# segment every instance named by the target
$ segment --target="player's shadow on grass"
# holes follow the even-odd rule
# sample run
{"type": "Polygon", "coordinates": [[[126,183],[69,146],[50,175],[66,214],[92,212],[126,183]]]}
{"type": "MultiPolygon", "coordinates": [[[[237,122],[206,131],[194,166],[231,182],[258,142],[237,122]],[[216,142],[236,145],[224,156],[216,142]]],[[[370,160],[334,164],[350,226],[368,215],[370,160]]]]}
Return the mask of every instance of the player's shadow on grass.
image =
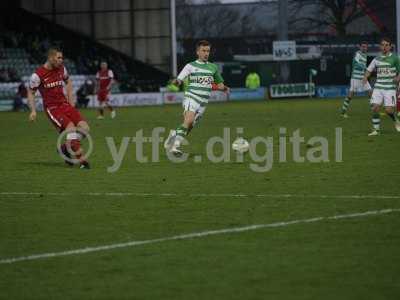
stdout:
{"type": "Polygon", "coordinates": [[[192,152],[188,153],[188,158],[191,159],[192,159],[197,156],[201,156],[205,155],[202,153],[190,153],[192,152]]]}
{"type": "MultiPolygon", "coordinates": [[[[201,156],[201,160],[200,163],[213,163],[206,157],[208,156],[204,153],[188,153],[188,161],[191,162],[196,162],[195,160],[196,156],[201,156]]],[[[244,157],[244,161],[242,162],[237,161],[235,157],[235,154],[231,154],[231,160],[232,161],[215,163],[217,166],[217,164],[232,165],[242,164],[246,163],[246,158],[247,154],[245,152],[244,157]]]]}

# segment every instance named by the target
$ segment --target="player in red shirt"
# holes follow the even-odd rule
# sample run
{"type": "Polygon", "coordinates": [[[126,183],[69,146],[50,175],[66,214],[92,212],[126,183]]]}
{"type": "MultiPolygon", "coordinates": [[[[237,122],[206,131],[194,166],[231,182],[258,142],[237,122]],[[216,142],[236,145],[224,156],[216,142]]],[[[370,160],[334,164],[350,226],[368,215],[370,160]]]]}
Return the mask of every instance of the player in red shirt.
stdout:
{"type": "Polygon", "coordinates": [[[74,105],[72,82],[68,75],[66,68],[63,65],[63,55],[61,50],[52,47],[48,52],[47,61],[32,74],[30,79],[28,91],[28,101],[31,111],[29,118],[31,121],[35,121],[37,116],[35,105],[35,94],[38,89],[43,99],[44,110],[47,116],[60,133],[66,132],[66,142],[58,149],[67,159],[64,161],[71,166],[75,162],[79,162],[81,168],[86,169],[90,168],[88,163],[84,158],[83,151],[80,144],[81,139],[89,132],[89,126],[74,105]],[[64,93],[64,84],[66,91],[66,96],[64,93]]]}
{"type": "Polygon", "coordinates": [[[100,65],[100,70],[96,73],[97,85],[96,89],[97,91],[97,98],[100,105],[98,119],[104,119],[104,107],[107,107],[110,111],[111,118],[115,118],[117,112],[113,108],[109,103],[109,96],[114,79],[114,75],[112,70],[108,68],[108,63],[103,61],[100,65]]]}

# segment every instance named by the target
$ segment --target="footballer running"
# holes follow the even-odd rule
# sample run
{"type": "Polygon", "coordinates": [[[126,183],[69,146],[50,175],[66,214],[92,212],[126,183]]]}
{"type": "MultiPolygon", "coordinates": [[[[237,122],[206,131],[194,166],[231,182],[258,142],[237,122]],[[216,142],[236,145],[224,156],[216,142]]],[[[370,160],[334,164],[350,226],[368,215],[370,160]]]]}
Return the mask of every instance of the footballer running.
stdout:
{"type": "Polygon", "coordinates": [[[176,156],[181,156],[183,153],[180,148],[183,140],[200,120],[204,113],[212,90],[220,90],[229,93],[229,88],[224,85],[224,81],[218,69],[217,65],[208,61],[211,49],[211,45],[207,40],[202,40],[197,43],[196,48],[197,60],[186,64],[178,76],[173,82],[177,85],[181,85],[185,79],[188,79],[188,86],[184,96],[183,107],[183,123],[174,130],[170,131],[169,135],[164,144],[165,149],[176,156]]]}

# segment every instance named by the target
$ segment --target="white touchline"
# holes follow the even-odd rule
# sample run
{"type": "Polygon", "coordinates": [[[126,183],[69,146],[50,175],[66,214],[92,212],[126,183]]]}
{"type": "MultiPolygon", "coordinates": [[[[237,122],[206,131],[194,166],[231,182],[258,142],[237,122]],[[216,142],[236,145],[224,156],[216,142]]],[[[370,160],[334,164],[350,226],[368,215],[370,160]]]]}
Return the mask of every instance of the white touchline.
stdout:
{"type": "Polygon", "coordinates": [[[400,212],[400,208],[394,208],[390,209],[386,209],[361,212],[337,215],[325,217],[319,217],[278,222],[266,224],[260,224],[240,227],[236,227],[216,230],[205,231],[185,234],[161,238],[138,241],[133,241],[122,243],[118,243],[93,247],[87,247],[78,249],[38,254],[9,258],[0,259],[0,264],[10,264],[22,261],[36,260],[56,257],[76,255],[87,253],[105,251],[121,248],[133,247],[142,245],[151,244],[169,241],[191,239],[209,236],[234,233],[242,232],[266,228],[284,227],[286,226],[303,223],[310,223],[329,220],[337,220],[342,219],[366,217],[366,216],[387,214],[396,212],[400,212]]]}
{"type": "Polygon", "coordinates": [[[351,195],[338,195],[316,194],[263,194],[221,193],[195,193],[189,194],[167,193],[149,193],[127,192],[91,192],[83,193],[53,192],[0,192],[0,195],[7,196],[71,196],[75,195],[80,196],[87,196],[124,197],[132,196],[139,197],[180,197],[178,196],[187,197],[205,197],[248,198],[252,197],[259,198],[325,198],[348,199],[400,199],[400,195],[363,195],[359,194],[351,195]]]}

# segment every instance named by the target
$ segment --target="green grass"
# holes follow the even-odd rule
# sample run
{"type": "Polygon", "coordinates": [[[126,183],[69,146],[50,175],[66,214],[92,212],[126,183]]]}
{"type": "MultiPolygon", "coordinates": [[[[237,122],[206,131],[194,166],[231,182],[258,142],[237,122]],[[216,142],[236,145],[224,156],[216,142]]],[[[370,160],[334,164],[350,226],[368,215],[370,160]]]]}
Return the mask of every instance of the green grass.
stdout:
{"type": "MultiPolygon", "coordinates": [[[[399,198],[382,196],[400,196],[399,165],[400,134],[396,133],[388,117],[382,117],[382,136],[367,137],[370,127],[367,99],[353,100],[349,119],[340,119],[338,112],[341,102],[334,100],[304,100],[210,104],[200,126],[191,133],[186,151],[191,154],[188,161],[180,164],[170,162],[160,147],[160,162],[140,163],[135,160],[135,144],[130,144],[120,169],[112,174],[106,171],[113,163],[104,137],[113,136],[118,145],[124,136],[134,136],[141,128],[148,137],[154,127],[174,128],[181,120],[181,106],[127,108],[118,110],[117,119],[95,120],[95,110],[82,111],[90,123],[94,146],[91,171],[66,167],[55,152],[56,132],[42,113],[37,123],[29,124],[25,113],[0,113],[0,155],[1,159],[0,202],[0,259],[132,241],[153,239],[194,232],[329,216],[400,207],[399,198]],[[235,127],[244,127],[244,137],[270,136],[274,138],[274,165],[268,173],[257,173],[250,170],[251,157],[247,154],[244,162],[213,163],[205,159],[205,145],[211,136],[222,136],[223,127],[231,127],[231,139],[235,138],[235,127]],[[279,127],[287,127],[288,137],[298,127],[306,140],[314,136],[325,136],[329,142],[329,163],[295,163],[292,158],[292,147],[288,146],[288,162],[279,163],[278,156],[279,127]],[[336,126],[343,129],[343,162],[334,162],[334,139],[336,126]],[[289,198],[266,196],[257,198],[258,194],[293,195],[289,198]],[[194,155],[203,155],[203,163],[193,163],[194,155]],[[105,195],[111,193],[133,193],[119,196],[105,195]],[[23,192],[31,194],[6,194],[10,192],[23,192]],[[349,197],[362,194],[369,197],[349,197]],[[239,193],[247,196],[235,197],[239,193]]],[[[400,215],[395,213],[348,219],[332,220],[176,241],[170,241],[100,252],[4,264],[0,264],[0,299],[398,299],[400,292],[400,215]]],[[[301,147],[301,155],[310,150],[304,143],[301,147]]],[[[144,153],[151,154],[151,146],[146,144],[144,153]]]]}

